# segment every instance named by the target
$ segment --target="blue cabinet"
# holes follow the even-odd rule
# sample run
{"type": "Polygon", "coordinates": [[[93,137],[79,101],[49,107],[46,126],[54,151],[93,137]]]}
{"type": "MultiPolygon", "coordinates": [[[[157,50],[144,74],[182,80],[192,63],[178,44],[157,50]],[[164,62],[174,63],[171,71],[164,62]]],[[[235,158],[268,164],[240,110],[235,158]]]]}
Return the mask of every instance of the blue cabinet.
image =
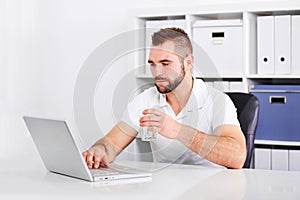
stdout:
{"type": "Polygon", "coordinates": [[[253,94],[259,99],[260,103],[260,109],[258,125],[256,135],[256,139],[263,140],[269,140],[292,141],[300,141],[300,85],[256,85],[249,91],[253,94]]]}

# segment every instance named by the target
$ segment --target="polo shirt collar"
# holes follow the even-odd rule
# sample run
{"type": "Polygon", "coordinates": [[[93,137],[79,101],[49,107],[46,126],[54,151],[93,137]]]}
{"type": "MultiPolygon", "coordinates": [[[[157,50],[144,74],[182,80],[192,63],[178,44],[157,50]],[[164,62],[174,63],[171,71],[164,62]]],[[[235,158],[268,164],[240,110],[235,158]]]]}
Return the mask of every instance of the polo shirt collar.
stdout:
{"type": "MultiPolygon", "coordinates": [[[[204,82],[204,81],[200,79],[195,79],[197,78],[193,77],[194,80],[191,95],[186,105],[183,109],[182,111],[190,112],[198,110],[202,108],[208,96],[208,91],[207,86],[204,82]]],[[[166,99],[166,94],[163,94],[159,93],[159,102],[160,106],[169,106],[166,99]]]]}

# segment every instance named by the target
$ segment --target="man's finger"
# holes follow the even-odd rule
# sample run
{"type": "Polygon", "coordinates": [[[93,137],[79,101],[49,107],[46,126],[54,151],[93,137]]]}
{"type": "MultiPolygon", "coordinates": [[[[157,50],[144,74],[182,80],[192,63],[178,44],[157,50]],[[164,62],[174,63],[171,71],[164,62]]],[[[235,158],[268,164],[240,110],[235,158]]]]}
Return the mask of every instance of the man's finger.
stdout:
{"type": "Polygon", "coordinates": [[[140,122],[159,122],[162,118],[156,115],[149,114],[149,115],[144,116],[140,118],[140,122]]]}
{"type": "Polygon", "coordinates": [[[82,155],[85,161],[86,161],[86,158],[88,154],[87,151],[86,151],[82,153],[82,155]]]}
{"type": "Polygon", "coordinates": [[[92,168],[93,166],[93,161],[94,157],[93,153],[89,151],[86,159],[87,164],[89,168],[92,168]]]}
{"type": "Polygon", "coordinates": [[[100,163],[100,159],[97,157],[95,157],[94,160],[94,166],[93,167],[97,169],[98,167],[99,169],[100,163]]]}
{"type": "Polygon", "coordinates": [[[151,109],[145,109],[142,113],[145,115],[153,114],[154,115],[160,115],[163,113],[159,110],[154,108],[149,108],[151,109]]]}
{"type": "Polygon", "coordinates": [[[103,162],[104,167],[108,167],[109,165],[109,163],[108,163],[106,155],[104,155],[102,159],[102,164],[103,162]]]}

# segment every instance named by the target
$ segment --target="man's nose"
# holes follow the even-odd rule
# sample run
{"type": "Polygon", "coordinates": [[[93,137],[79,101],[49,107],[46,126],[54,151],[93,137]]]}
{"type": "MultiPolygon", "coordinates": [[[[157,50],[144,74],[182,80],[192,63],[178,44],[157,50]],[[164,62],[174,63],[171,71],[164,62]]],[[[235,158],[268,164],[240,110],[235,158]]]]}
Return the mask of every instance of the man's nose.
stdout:
{"type": "Polygon", "coordinates": [[[154,65],[156,66],[152,67],[151,68],[153,75],[155,75],[162,74],[164,70],[162,69],[164,68],[161,64],[157,64],[159,65],[154,65]]]}

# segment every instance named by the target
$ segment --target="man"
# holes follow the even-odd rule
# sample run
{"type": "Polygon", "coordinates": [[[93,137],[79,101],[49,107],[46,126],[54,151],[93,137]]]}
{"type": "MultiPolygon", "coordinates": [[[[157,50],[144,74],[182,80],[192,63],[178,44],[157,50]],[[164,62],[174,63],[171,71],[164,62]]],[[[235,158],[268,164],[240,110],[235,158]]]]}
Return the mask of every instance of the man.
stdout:
{"type": "Polygon", "coordinates": [[[97,168],[100,166],[108,166],[123,149],[134,140],[140,127],[147,127],[149,131],[158,132],[157,140],[150,142],[154,161],[159,162],[166,162],[190,164],[196,164],[208,166],[222,166],[230,168],[242,168],[246,157],[246,148],[245,139],[238,122],[235,108],[229,97],[223,93],[208,86],[201,80],[193,77],[191,71],[194,58],[192,54],[192,45],[187,35],[183,30],[176,28],[166,28],[154,33],[152,37],[152,47],[150,51],[148,63],[150,64],[152,74],[154,78],[155,86],[145,91],[136,97],[129,104],[121,120],[108,134],[93,145],[89,150],[84,152],[83,156],[86,161],[89,168],[97,168]],[[152,108],[158,105],[163,107],[163,111],[152,108]],[[140,116],[140,110],[142,110],[143,117],[140,116]]]}

